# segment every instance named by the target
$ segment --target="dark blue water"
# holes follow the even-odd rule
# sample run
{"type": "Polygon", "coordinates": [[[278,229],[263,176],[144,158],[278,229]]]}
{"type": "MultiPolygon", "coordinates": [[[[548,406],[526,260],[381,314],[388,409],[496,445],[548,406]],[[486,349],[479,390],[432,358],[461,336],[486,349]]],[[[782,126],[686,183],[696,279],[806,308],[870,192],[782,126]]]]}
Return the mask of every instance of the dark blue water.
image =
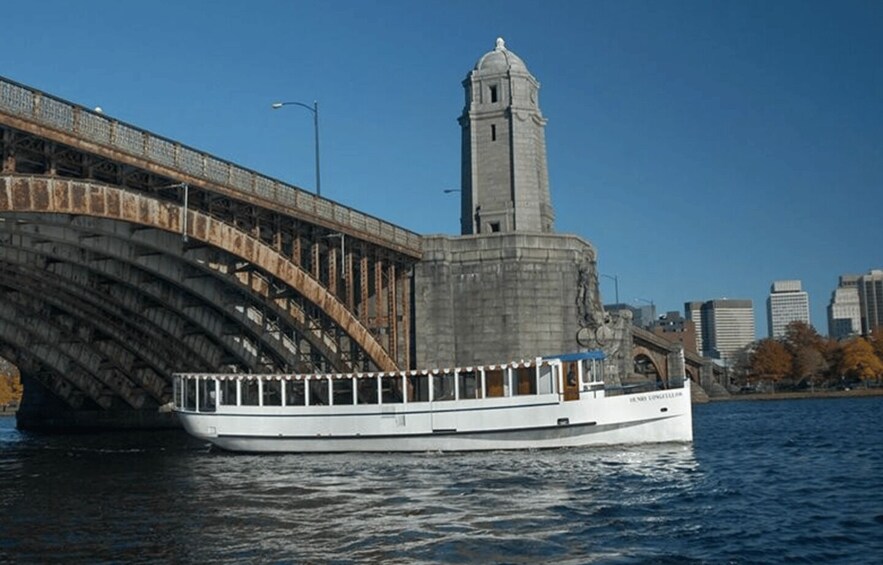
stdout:
{"type": "Polygon", "coordinates": [[[84,436],[33,436],[15,432],[12,418],[0,418],[0,561],[20,563],[216,562],[221,563],[384,562],[469,563],[879,563],[883,557],[883,398],[721,403],[695,406],[695,443],[691,445],[469,454],[253,456],[216,452],[178,432],[84,436]]]}

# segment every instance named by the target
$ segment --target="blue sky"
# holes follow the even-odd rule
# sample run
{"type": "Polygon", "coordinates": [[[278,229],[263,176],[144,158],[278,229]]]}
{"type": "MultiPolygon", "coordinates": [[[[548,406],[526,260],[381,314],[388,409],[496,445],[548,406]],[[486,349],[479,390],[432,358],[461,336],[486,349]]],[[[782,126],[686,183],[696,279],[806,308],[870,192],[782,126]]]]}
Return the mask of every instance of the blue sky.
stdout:
{"type": "MultiPolygon", "coordinates": [[[[459,186],[462,79],[500,35],[542,84],[539,101],[545,117],[550,179],[557,231],[578,234],[597,246],[600,272],[618,277],[620,301],[640,305],[651,299],[659,311],[682,310],[684,301],[728,297],[754,300],[759,337],[766,337],[765,300],[773,279],[801,279],[810,294],[813,324],[825,334],[825,307],[839,275],[883,267],[881,215],[883,203],[883,3],[876,1],[480,1],[212,1],[146,2],[41,0],[37,6],[20,1],[4,6],[0,75],[89,107],[101,106],[106,114],[310,190],[314,185],[312,117],[302,108],[269,109],[274,100],[320,102],[322,195],[421,233],[459,233],[459,195],[442,192],[459,186]]],[[[601,278],[604,301],[614,301],[613,281],[601,278]]]]}

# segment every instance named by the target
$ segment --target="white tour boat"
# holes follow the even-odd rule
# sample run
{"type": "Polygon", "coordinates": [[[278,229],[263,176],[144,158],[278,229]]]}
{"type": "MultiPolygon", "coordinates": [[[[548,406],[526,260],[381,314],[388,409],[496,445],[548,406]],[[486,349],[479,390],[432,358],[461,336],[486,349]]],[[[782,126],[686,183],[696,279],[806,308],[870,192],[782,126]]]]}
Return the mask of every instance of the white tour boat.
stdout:
{"type": "Polygon", "coordinates": [[[311,375],[197,374],[176,374],[174,380],[174,408],[188,433],[226,450],[254,452],[326,452],[459,451],[549,448],[576,446],[692,441],[692,417],[689,379],[684,379],[682,388],[615,394],[604,389],[602,351],[591,351],[498,365],[424,371],[311,375]]]}

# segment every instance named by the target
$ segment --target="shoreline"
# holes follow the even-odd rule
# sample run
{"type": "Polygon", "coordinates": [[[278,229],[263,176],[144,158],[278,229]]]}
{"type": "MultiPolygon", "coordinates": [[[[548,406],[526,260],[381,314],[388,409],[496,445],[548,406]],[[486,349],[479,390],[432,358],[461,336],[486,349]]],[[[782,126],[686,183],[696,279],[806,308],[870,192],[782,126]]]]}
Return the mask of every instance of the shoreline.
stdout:
{"type": "Polygon", "coordinates": [[[883,396],[883,388],[862,388],[858,389],[840,391],[835,390],[789,392],[767,393],[734,393],[728,396],[710,397],[710,402],[744,401],[757,400],[771,401],[769,400],[795,400],[810,399],[843,398],[870,397],[883,396]]]}

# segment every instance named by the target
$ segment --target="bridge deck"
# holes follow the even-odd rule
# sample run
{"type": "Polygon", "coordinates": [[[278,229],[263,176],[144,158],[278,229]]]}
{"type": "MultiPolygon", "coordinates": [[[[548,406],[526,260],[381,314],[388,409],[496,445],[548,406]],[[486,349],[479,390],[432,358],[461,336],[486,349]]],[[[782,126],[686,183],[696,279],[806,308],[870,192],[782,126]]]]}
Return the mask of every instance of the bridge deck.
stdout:
{"type": "Polygon", "coordinates": [[[0,77],[0,121],[10,126],[57,142],[76,147],[162,175],[199,185],[210,190],[278,211],[418,259],[421,255],[421,236],[408,230],[227,161],[56,97],[0,77]]]}

